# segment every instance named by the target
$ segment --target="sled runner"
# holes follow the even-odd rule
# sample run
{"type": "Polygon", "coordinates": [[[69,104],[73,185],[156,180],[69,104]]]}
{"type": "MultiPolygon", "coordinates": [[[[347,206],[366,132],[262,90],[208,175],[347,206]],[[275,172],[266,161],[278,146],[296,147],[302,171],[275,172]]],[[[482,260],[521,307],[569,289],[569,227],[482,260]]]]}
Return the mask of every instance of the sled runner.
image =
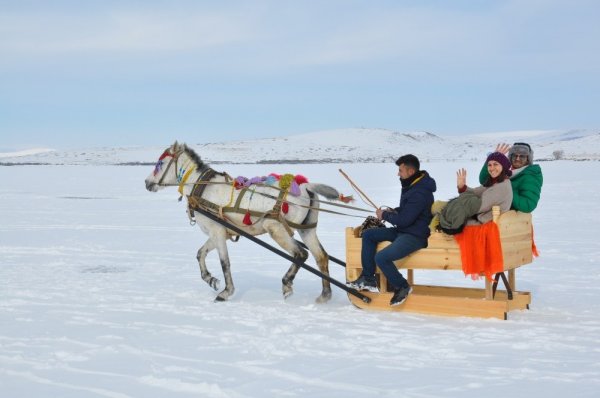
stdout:
{"type": "MultiPolygon", "coordinates": [[[[485,277],[485,288],[468,288],[452,286],[435,286],[415,284],[415,270],[440,270],[463,271],[460,249],[454,237],[440,232],[431,233],[428,243],[428,247],[420,250],[401,260],[396,262],[397,268],[406,270],[408,282],[412,285],[413,291],[403,305],[390,307],[389,302],[393,292],[387,285],[387,280],[377,267],[376,275],[380,293],[361,292],[372,299],[369,304],[351,295],[347,295],[351,302],[359,308],[370,310],[401,311],[454,316],[467,316],[506,319],[509,311],[519,309],[528,309],[531,301],[531,293],[523,291],[516,291],[516,268],[532,262],[533,233],[530,213],[523,213],[512,210],[499,216],[499,208],[494,207],[494,221],[498,227],[502,247],[503,265],[503,272],[496,273],[493,282],[485,277]],[[503,282],[506,290],[496,290],[500,278],[503,282]]],[[[361,238],[356,237],[352,228],[346,228],[346,277],[348,281],[357,279],[361,272],[361,238]]],[[[382,243],[377,248],[381,249],[390,243],[382,243]]],[[[460,278],[466,277],[461,274],[460,278]]]]}

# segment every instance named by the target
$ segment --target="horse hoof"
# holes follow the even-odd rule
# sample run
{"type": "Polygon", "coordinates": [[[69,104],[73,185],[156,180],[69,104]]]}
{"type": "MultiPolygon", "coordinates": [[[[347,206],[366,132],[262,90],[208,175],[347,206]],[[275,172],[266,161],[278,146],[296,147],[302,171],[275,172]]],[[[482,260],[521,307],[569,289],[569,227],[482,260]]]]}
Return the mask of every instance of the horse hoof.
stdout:
{"type": "Polygon", "coordinates": [[[286,299],[293,294],[293,288],[290,282],[286,284],[284,283],[282,286],[282,291],[284,299],[286,299]]]}
{"type": "Polygon", "coordinates": [[[331,294],[327,295],[321,295],[314,301],[318,304],[323,304],[329,302],[331,298],[331,294]]]}
{"type": "Polygon", "coordinates": [[[225,302],[226,300],[226,299],[219,296],[217,296],[214,300],[214,302],[225,302]]]}

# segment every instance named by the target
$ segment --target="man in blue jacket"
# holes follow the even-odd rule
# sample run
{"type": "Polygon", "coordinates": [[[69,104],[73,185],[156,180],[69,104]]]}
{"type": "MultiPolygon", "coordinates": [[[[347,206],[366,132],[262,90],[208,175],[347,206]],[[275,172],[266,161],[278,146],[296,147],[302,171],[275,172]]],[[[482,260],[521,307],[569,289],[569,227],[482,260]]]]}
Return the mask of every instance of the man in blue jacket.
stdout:
{"type": "Polygon", "coordinates": [[[436,190],[435,180],[425,171],[420,171],[420,163],[417,157],[411,154],[407,154],[397,159],[396,164],[399,169],[398,173],[402,187],[399,207],[387,210],[377,209],[376,214],[378,219],[383,220],[394,226],[389,228],[374,228],[363,231],[361,259],[363,269],[361,275],[357,280],[350,282],[349,286],[358,290],[365,290],[378,293],[375,276],[376,265],[380,268],[394,290],[390,303],[391,307],[403,303],[411,292],[412,288],[394,265],[394,261],[404,258],[415,251],[426,247],[430,233],[429,225],[432,219],[431,208],[433,201],[433,194],[436,190]],[[391,241],[390,245],[378,252],[376,250],[377,244],[384,241],[391,241]]]}

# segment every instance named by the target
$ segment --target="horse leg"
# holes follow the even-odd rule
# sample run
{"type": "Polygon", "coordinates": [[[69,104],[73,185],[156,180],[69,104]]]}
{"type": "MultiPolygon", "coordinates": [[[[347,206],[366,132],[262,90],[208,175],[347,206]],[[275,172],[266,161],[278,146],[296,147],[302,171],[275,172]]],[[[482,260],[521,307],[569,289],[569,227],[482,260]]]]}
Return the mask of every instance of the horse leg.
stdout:
{"type": "Polygon", "coordinates": [[[226,230],[222,228],[217,235],[211,237],[212,240],[214,240],[216,248],[218,252],[221,265],[224,277],[225,282],[225,286],[224,290],[219,293],[215,299],[215,301],[225,301],[233,294],[235,290],[231,274],[230,263],[227,246],[226,244],[227,240],[226,230]]]}
{"type": "MultiPolygon", "coordinates": [[[[275,221],[271,222],[266,222],[264,227],[273,239],[277,243],[293,257],[303,262],[307,259],[308,254],[288,233],[284,226],[278,222],[275,221]]],[[[293,281],[300,267],[297,264],[293,263],[292,264],[282,279],[282,291],[284,298],[286,298],[293,294],[293,281]]]]}
{"type": "Polygon", "coordinates": [[[202,247],[198,250],[196,259],[197,258],[199,265],[202,279],[212,288],[217,291],[219,287],[219,280],[211,275],[207,268],[205,261],[208,253],[216,247],[212,239],[208,239],[202,247]]]}
{"type": "MultiPolygon", "coordinates": [[[[315,259],[321,272],[329,277],[329,271],[328,266],[329,258],[318,239],[316,232],[316,228],[310,229],[299,229],[298,232],[302,240],[306,245],[315,259]]],[[[328,280],[322,278],[322,293],[316,300],[317,303],[325,303],[331,299],[332,293],[330,283],[328,280]]]]}

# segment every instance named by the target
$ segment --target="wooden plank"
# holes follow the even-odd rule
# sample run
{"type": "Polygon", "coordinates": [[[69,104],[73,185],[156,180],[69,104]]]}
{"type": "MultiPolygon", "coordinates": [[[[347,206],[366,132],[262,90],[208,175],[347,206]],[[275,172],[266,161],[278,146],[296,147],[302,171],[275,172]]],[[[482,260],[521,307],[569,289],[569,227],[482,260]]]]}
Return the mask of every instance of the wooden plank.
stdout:
{"type": "Polygon", "coordinates": [[[485,293],[484,289],[462,288],[417,285],[413,287],[413,292],[403,305],[392,307],[388,304],[392,293],[378,293],[363,292],[373,300],[369,305],[349,294],[353,304],[362,309],[383,311],[408,312],[415,312],[439,315],[481,317],[492,317],[500,319],[505,319],[507,311],[528,309],[531,300],[530,292],[513,292],[513,300],[508,300],[506,291],[497,291],[495,300],[487,300],[483,297],[485,293]]]}
{"type": "Polygon", "coordinates": [[[422,295],[439,296],[460,297],[464,298],[468,298],[485,299],[485,290],[480,288],[468,288],[449,286],[421,285],[414,285],[413,288],[413,292],[422,295]]]}
{"type": "MultiPolygon", "coordinates": [[[[485,289],[479,288],[471,288],[448,286],[420,285],[413,285],[413,292],[421,295],[440,296],[461,297],[466,298],[485,299],[485,289]]],[[[530,292],[513,291],[513,297],[519,297],[519,300],[530,300],[530,292]]],[[[494,300],[501,301],[508,301],[507,292],[504,290],[497,290],[494,300]]]]}
{"type": "MultiPolygon", "coordinates": [[[[403,259],[394,262],[398,268],[405,269],[416,269],[449,270],[462,271],[462,264],[459,247],[456,247],[451,250],[432,247],[420,250],[403,259]]],[[[531,243],[522,241],[511,244],[503,244],[503,254],[505,266],[505,270],[512,269],[532,262],[531,243]]],[[[347,257],[346,255],[347,266],[351,268],[361,268],[360,247],[361,243],[360,239],[353,238],[347,242],[347,257]]]]}
{"type": "Polygon", "coordinates": [[[508,307],[508,311],[529,309],[529,306],[531,302],[531,294],[528,292],[518,292],[518,294],[513,294],[513,300],[507,300],[508,307]]]}
{"type": "Polygon", "coordinates": [[[360,256],[361,244],[362,242],[360,238],[355,238],[353,232],[353,228],[347,226],[346,231],[346,270],[355,269],[362,269],[360,256]]]}
{"type": "Polygon", "coordinates": [[[361,300],[351,295],[348,296],[353,304],[362,309],[382,311],[401,312],[413,312],[437,315],[456,316],[463,316],[505,319],[508,308],[506,302],[501,301],[443,296],[438,296],[420,295],[415,293],[411,294],[403,304],[398,306],[390,306],[389,302],[393,293],[377,293],[363,292],[373,300],[369,304],[365,303],[361,300]]]}
{"type": "Polygon", "coordinates": [[[508,279],[511,289],[516,290],[516,278],[515,271],[514,269],[510,269],[508,272],[508,279]]]}
{"type": "Polygon", "coordinates": [[[531,221],[528,216],[526,219],[522,217],[517,219],[511,218],[504,219],[501,217],[498,224],[500,234],[502,236],[506,234],[516,233],[527,233],[531,234],[531,221]]]}
{"type": "Polygon", "coordinates": [[[361,274],[361,270],[359,269],[350,269],[346,268],[346,278],[347,282],[356,280],[360,275],[361,274]]]}
{"type": "Polygon", "coordinates": [[[492,284],[488,278],[485,278],[485,296],[486,300],[492,300],[492,284]]]}
{"type": "Polygon", "coordinates": [[[514,269],[532,262],[532,257],[530,254],[529,256],[522,253],[508,253],[505,255],[503,255],[504,259],[504,271],[514,269]]]}
{"type": "Polygon", "coordinates": [[[398,268],[406,269],[410,268],[419,269],[458,270],[462,270],[462,263],[459,249],[457,248],[451,250],[435,248],[429,248],[425,249],[422,249],[402,259],[394,262],[398,268]]]}
{"type": "Polygon", "coordinates": [[[361,238],[356,238],[353,232],[353,228],[348,227],[346,230],[346,269],[354,269],[352,268],[362,269],[361,262],[361,248],[362,242],[361,238]]]}

